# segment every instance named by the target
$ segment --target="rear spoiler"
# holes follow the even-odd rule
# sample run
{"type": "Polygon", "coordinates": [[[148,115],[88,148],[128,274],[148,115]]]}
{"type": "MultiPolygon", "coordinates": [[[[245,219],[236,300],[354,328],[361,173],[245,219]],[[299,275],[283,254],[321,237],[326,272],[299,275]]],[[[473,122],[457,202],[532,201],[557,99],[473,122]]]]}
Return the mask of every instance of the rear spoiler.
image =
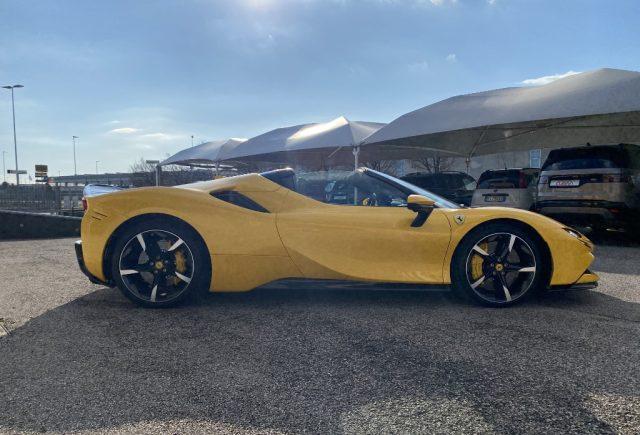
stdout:
{"type": "Polygon", "coordinates": [[[111,193],[117,191],[123,190],[123,188],[115,186],[108,185],[94,184],[89,184],[84,187],[83,192],[83,197],[86,198],[111,193]]]}
{"type": "Polygon", "coordinates": [[[107,185],[93,184],[89,184],[84,187],[83,192],[82,203],[84,211],[88,209],[87,198],[92,197],[98,196],[111,193],[118,191],[123,190],[123,188],[115,186],[107,185]]]}

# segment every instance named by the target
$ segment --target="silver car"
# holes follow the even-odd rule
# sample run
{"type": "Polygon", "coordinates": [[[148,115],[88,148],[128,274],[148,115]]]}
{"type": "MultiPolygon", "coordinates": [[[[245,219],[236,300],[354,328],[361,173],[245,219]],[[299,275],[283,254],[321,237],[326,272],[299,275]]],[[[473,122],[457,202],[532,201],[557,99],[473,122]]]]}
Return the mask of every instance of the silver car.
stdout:
{"type": "Polygon", "coordinates": [[[538,186],[537,200],[535,209],[539,212],[569,224],[597,229],[631,229],[635,231],[640,228],[637,224],[640,217],[640,145],[619,145],[591,146],[576,148],[570,148],[551,151],[541,170],[538,186]]]}

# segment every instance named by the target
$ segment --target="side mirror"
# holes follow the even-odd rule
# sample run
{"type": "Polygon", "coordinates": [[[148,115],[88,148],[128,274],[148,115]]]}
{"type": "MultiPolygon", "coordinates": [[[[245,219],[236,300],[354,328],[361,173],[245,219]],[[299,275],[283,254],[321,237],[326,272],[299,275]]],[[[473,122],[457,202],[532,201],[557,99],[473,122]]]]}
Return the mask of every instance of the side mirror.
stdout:
{"type": "Polygon", "coordinates": [[[413,194],[408,196],[407,201],[407,207],[408,209],[417,213],[417,215],[413,222],[412,221],[411,227],[420,227],[424,224],[431,213],[435,207],[435,202],[427,197],[420,195],[413,194]]]}

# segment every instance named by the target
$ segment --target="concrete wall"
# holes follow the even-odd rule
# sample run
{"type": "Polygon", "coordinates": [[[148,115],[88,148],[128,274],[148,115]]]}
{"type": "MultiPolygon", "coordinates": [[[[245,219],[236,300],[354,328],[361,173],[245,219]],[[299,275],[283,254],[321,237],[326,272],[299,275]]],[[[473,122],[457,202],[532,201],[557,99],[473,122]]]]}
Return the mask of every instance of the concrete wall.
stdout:
{"type": "Polygon", "coordinates": [[[55,238],[66,237],[80,237],[80,226],[81,218],[77,217],[69,217],[23,212],[8,211],[0,210],[0,240],[5,239],[55,238]]]}

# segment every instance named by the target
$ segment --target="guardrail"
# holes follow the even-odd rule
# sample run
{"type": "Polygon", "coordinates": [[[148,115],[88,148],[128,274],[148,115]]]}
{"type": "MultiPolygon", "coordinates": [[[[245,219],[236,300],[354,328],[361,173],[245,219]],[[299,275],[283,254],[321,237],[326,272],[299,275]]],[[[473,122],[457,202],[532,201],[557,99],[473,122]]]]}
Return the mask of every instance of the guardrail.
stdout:
{"type": "Polygon", "coordinates": [[[34,211],[48,211],[53,212],[57,211],[61,208],[62,204],[61,192],[60,188],[44,185],[22,185],[18,186],[12,185],[4,185],[0,186],[0,209],[11,210],[34,211]]]}

